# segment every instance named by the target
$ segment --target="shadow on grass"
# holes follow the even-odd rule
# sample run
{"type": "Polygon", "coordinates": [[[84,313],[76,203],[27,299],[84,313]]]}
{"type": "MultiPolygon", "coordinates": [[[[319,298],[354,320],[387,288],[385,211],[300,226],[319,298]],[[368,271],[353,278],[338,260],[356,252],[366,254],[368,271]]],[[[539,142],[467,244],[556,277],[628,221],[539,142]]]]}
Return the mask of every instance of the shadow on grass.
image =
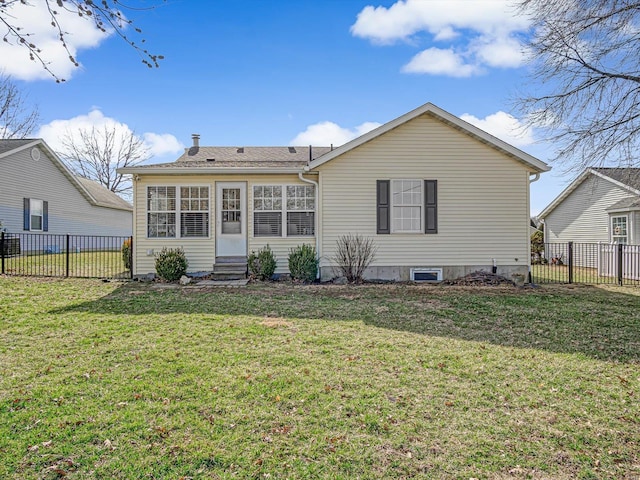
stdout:
{"type": "Polygon", "coordinates": [[[419,334],[482,342],[509,347],[542,349],[557,353],[580,354],[605,361],[640,362],[640,296],[586,286],[548,286],[536,289],[519,289],[509,288],[388,285],[336,286],[299,286],[288,284],[259,284],[237,289],[205,289],[193,288],[159,289],[153,285],[131,283],[123,285],[104,298],[50,311],[54,313],[85,312],[114,315],[151,315],[194,314],[216,316],[249,316],[331,321],[361,321],[370,326],[419,334]]]}

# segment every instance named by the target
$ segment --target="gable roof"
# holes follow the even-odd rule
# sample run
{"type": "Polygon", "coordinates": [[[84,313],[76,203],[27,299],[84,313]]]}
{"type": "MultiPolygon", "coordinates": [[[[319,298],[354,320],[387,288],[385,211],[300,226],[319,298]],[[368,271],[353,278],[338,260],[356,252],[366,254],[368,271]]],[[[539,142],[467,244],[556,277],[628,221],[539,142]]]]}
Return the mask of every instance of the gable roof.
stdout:
{"type": "Polygon", "coordinates": [[[464,133],[496,149],[522,163],[533,173],[540,173],[548,171],[552,168],[544,162],[493,136],[469,123],[430,103],[427,103],[337,148],[310,162],[308,169],[314,169],[329,161],[406,123],[421,115],[428,114],[464,133]]]}
{"type": "Polygon", "coordinates": [[[330,151],[331,147],[293,146],[286,146],[218,147],[193,147],[189,148],[174,162],[122,168],[117,171],[122,173],[173,174],[229,172],[234,173],[244,172],[259,173],[296,173],[301,172],[303,167],[309,164],[311,159],[330,151]]]}
{"type": "MultiPolygon", "coordinates": [[[[538,218],[544,218],[547,216],[590,176],[595,176],[611,183],[627,191],[632,195],[640,196],[640,168],[616,168],[594,167],[586,170],[581,174],[570,184],[538,215],[538,218]]],[[[622,208],[628,200],[623,200],[610,207],[622,208]]]]}
{"type": "Polygon", "coordinates": [[[100,184],[91,180],[76,176],[69,170],[50,147],[41,139],[4,139],[0,141],[0,160],[23,150],[37,146],[42,149],[51,161],[63,174],[69,181],[85,198],[91,205],[107,208],[132,211],[132,205],[100,184]]]}

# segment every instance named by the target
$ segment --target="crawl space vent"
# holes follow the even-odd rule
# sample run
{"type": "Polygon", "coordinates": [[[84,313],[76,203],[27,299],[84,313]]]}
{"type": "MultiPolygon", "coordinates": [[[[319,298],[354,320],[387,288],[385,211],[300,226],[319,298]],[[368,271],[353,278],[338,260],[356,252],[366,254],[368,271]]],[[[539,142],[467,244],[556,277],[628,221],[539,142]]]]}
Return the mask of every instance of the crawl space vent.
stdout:
{"type": "Polygon", "coordinates": [[[437,282],[442,281],[442,268],[411,268],[410,275],[411,281],[418,282],[437,282]]]}

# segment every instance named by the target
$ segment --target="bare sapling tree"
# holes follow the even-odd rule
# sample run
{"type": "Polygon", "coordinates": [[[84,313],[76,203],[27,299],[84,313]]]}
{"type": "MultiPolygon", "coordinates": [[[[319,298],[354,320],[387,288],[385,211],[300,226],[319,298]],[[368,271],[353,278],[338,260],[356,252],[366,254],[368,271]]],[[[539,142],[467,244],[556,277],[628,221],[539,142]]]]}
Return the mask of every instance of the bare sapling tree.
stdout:
{"type": "Polygon", "coordinates": [[[37,107],[33,106],[28,106],[24,96],[16,85],[8,76],[0,75],[0,139],[21,139],[29,137],[35,129],[39,120],[39,115],[37,107]]]}
{"type": "Polygon", "coordinates": [[[145,145],[143,140],[132,131],[113,125],[113,126],[85,128],[73,132],[67,131],[61,139],[62,149],[57,153],[75,174],[95,181],[117,194],[128,197],[132,189],[131,182],[127,177],[117,172],[118,168],[136,165],[150,158],[149,151],[145,145]]]}
{"type": "Polygon", "coordinates": [[[164,56],[150,53],[144,46],[145,39],[141,37],[139,45],[129,34],[140,35],[143,30],[133,25],[133,20],[126,17],[126,12],[154,9],[155,7],[136,0],[125,4],[117,0],[101,0],[97,1],[89,0],[0,0],[0,27],[4,27],[4,32],[0,31],[3,41],[24,48],[31,60],[40,63],[43,69],[53,76],[58,83],[66,80],[52,71],[43,51],[44,46],[39,44],[32,33],[26,30],[12,12],[12,7],[18,4],[24,5],[45,11],[44,19],[54,31],[58,40],[67,53],[69,61],[75,65],[80,66],[67,43],[67,37],[74,33],[67,30],[68,26],[61,14],[66,11],[91,23],[98,30],[106,34],[113,32],[132,48],[140,55],[142,62],[150,68],[157,67],[164,56]],[[134,30],[130,33],[129,27],[134,30]]]}
{"type": "Polygon", "coordinates": [[[532,33],[527,46],[532,68],[532,94],[525,93],[518,101],[519,107],[529,120],[529,125],[541,129],[546,139],[555,144],[557,161],[568,170],[581,170],[586,167],[601,165],[627,167],[640,166],[640,1],[624,0],[516,0],[520,13],[527,15],[532,23],[532,33]]]}
{"type": "Polygon", "coordinates": [[[351,283],[357,283],[362,282],[365,271],[371,264],[375,258],[377,248],[371,238],[365,237],[358,234],[349,234],[338,237],[335,253],[332,258],[332,262],[335,264],[337,271],[351,283]]]}

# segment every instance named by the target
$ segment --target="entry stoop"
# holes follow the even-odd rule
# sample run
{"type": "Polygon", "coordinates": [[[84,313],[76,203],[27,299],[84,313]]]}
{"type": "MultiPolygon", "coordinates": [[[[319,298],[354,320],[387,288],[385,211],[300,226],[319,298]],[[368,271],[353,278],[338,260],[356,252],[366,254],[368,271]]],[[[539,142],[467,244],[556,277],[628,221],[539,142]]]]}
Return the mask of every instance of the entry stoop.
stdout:
{"type": "Polygon", "coordinates": [[[226,257],[216,257],[213,267],[213,271],[212,278],[215,280],[234,280],[245,279],[247,276],[247,257],[228,256],[226,257]]]}

